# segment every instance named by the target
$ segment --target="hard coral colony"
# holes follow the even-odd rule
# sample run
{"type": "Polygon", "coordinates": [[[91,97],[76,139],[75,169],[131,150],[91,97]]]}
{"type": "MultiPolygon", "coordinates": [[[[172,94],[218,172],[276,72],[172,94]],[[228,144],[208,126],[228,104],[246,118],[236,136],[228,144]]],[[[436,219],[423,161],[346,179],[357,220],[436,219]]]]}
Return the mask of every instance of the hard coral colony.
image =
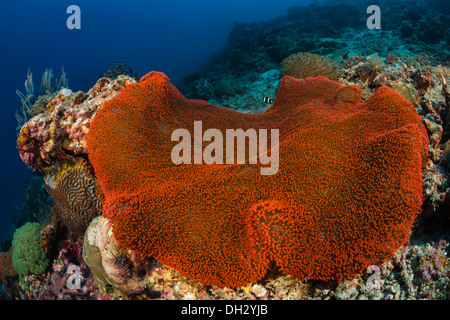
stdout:
{"type": "Polygon", "coordinates": [[[87,140],[90,160],[106,197],[102,213],[112,221],[114,235],[122,246],[155,258],[162,263],[174,268],[186,277],[205,284],[230,287],[241,286],[262,278],[274,261],[282,272],[301,278],[338,281],[356,276],[372,264],[380,264],[389,258],[407,239],[415,217],[422,203],[422,169],[427,159],[428,136],[412,104],[387,87],[380,87],[367,101],[361,102],[362,92],[356,85],[345,86],[322,77],[297,79],[287,76],[283,78],[274,105],[262,114],[243,114],[232,110],[211,105],[203,101],[185,99],[164,74],[152,72],[141,78],[140,83],[127,85],[122,92],[103,106],[92,121],[87,140]],[[227,128],[280,128],[280,170],[275,176],[260,176],[259,165],[240,164],[228,165],[176,166],[171,161],[171,132],[180,127],[187,128],[192,133],[194,120],[201,120],[205,127],[223,130],[227,128]]]}

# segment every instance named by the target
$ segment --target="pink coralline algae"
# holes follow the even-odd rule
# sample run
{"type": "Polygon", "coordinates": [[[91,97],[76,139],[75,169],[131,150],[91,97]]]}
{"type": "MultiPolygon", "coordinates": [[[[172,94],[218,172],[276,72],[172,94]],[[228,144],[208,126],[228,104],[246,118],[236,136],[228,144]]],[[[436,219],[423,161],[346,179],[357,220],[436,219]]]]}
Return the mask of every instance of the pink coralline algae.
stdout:
{"type": "Polygon", "coordinates": [[[119,76],[117,79],[101,78],[88,93],[78,92],[73,93],[68,89],[61,89],[47,105],[45,111],[37,115],[30,120],[22,127],[17,141],[17,145],[21,159],[34,170],[41,170],[46,167],[52,166],[55,162],[68,159],[73,156],[78,156],[87,155],[86,139],[86,135],[89,129],[90,121],[102,105],[116,95],[128,84],[135,82],[135,79],[125,76],[119,76]]]}

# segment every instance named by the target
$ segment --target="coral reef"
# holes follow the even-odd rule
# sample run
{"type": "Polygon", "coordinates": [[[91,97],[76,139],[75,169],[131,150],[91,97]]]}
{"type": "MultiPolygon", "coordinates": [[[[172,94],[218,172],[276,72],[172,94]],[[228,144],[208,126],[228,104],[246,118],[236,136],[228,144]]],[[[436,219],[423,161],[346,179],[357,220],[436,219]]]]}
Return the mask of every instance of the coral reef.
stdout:
{"type": "Polygon", "coordinates": [[[103,296],[99,294],[93,283],[93,278],[91,272],[82,259],[81,255],[82,249],[82,244],[65,240],[59,245],[61,246],[57,256],[53,259],[50,270],[46,273],[39,276],[33,275],[24,277],[24,285],[22,285],[21,299],[36,300],[85,300],[102,299],[103,296]]]}
{"type": "Polygon", "coordinates": [[[109,78],[113,80],[117,79],[120,75],[125,75],[135,79],[139,79],[139,73],[137,69],[134,69],[126,65],[124,58],[119,62],[116,62],[109,66],[107,70],[100,76],[101,78],[105,77],[109,78]]]}
{"type": "Polygon", "coordinates": [[[344,62],[342,82],[346,84],[356,84],[363,89],[363,97],[367,98],[380,86],[387,85],[413,103],[427,131],[430,141],[428,148],[430,160],[423,172],[423,180],[424,196],[423,215],[417,219],[415,232],[419,235],[430,230],[443,230],[449,223],[448,206],[448,198],[449,188],[448,177],[449,171],[444,151],[445,145],[449,138],[448,125],[450,100],[446,98],[450,95],[446,94],[446,68],[440,61],[428,56],[421,55],[417,56],[398,56],[395,62],[384,65],[382,70],[378,70],[369,76],[364,67],[367,63],[367,58],[360,56],[350,57],[344,62]]]}
{"type": "MultiPolygon", "coordinates": [[[[434,248],[446,248],[447,244],[431,244],[427,243],[412,245],[408,242],[405,246],[400,247],[396,254],[381,266],[381,290],[369,290],[366,284],[367,278],[364,274],[352,280],[345,281],[338,286],[335,282],[322,282],[298,279],[290,276],[276,275],[240,288],[226,288],[208,287],[184,278],[167,266],[159,265],[153,269],[156,276],[139,274],[141,293],[132,296],[137,299],[291,299],[424,299],[443,299],[448,292],[447,288],[449,263],[444,249],[434,250],[434,248]],[[435,261],[442,261],[444,267],[438,272],[430,271],[433,275],[426,286],[421,279],[411,283],[413,287],[422,289],[409,290],[400,274],[399,267],[391,267],[405,265],[414,275],[413,279],[418,279],[424,268],[431,270],[429,266],[417,263],[413,265],[411,255],[400,254],[400,252],[415,252],[417,257],[428,255],[436,256],[435,261]]],[[[28,288],[15,288],[15,295],[25,299],[49,298],[56,299],[125,299],[129,297],[126,293],[108,285],[106,294],[102,294],[94,289],[93,277],[88,268],[81,259],[73,264],[81,266],[84,282],[82,288],[87,294],[81,295],[67,289],[63,281],[55,282],[50,279],[67,278],[67,264],[53,259],[56,271],[40,277],[32,276],[24,277],[29,284],[28,288]],[[26,293],[17,293],[24,289],[26,293]]],[[[425,169],[424,183],[425,215],[435,219],[445,204],[445,196],[448,191],[445,165],[446,153],[441,153],[442,161],[438,160],[437,164],[430,164],[436,170],[425,169]]],[[[248,96],[260,96],[270,87],[276,87],[280,73],[273,70],[254,80],[255,88],[238,94],[233,99],[236,106],[248,96]]],[[[384,67],[380,74],[386,79],[386,84],[394,83],[389,79],[397,79],[399,85],[408,80],[409,69],[396,69],[404,58],[399,57],[397,62],[384,67]],[[399,75],[395,78],[390,78],[390,74],[395,72],[399,75]]],[[[376,86],[366,87],[359,75],[358,59],[348,59],[345,71],[346,76],[363,88],[363,95],[369,96],[376,86]]],[[[122,248],[108,249],[112,247],[105,247],[105,253],[128,252],[127,255],[115,256],[120,266],[128,267],[134,265],[132,251],[122,248]]],[[[420,216],[414,232],[422,235],[429,226],[420,216]]],[[[433,106],[437,106],[436,99],[445,103],[445,97],[432,94],[433,106]]],[[[253,103],[261,110],[268,108],[257,97],[253,103]]],[[[422,118],[427,111],[417,103],[416,107],[422,118]]],[[[445,106],[437,110],[445,120],[445,106]]],[[[436,93],[441,92],[441,86],[428,90],[436,93]]],[[[440,83],[440,73],[435,76],[435,86],[440,83]]],[[[54,239],[46,241],[53,241],[57,246],[61,240],[54,239]]],[[[437,144],[437,151],[442,149],[442,142],[437,144]]],[[[430,121],[436,123],[433,115],[430,121]]],[[[421,60],[421,64],[426,64],[426,60],[421,60]]],[[[102,234],[111,237],[112,233],[102,234]]],[[[432,71],[441,70],[442,66],[432,71]]],[[[361,59],[365,64],[366,59],[361,59]]]]}
{"type": "Polygon", "coordinates": [[[107,78],[100,79],[88,93],[78,92],[74,93],[67,89],[60,90],[48,103],[45,107],[45,111],[38,114],[23,125],[16,143],[22,160],[34,170],[38,170],[43,176],[45,183],[45,188],[52,198],[55,205],[52,218],[66,226],[74,238],[82,237],[90,221],[101,213],[103,194],[100,186],[94,177],[91,166],[85,161],[87,157],[86,134],[89,129],[91,119],[102,105],[121,91],[127,84],[135,82],[131,77],[121,75],[114,80],[107,78]]]}
{"type": "MultiPolygon", "coordinates": [[[[154,145],[131,154],[129,159],[106,179],[106,200],[97,176],[108,170],[103,166],[94,170],[89,159],[95,152],[88,148],[87,137],[97,111],[125,100],[118,95],[125,86],[130,95],[140,92],[142,84],[136,84],[137,74],[122,61],[114,64],[88,93],[68,91],[65,74],[56,82],[50,69],[45,71],[37,99],[30,71],[25,82],[25,93],[17,92],[23,104],[17,115],[20,132],[18,142],[19,153],[26,164],[39,171],[26,188],[25,202],[14,222],[17,229],[27,222],[41,222],[41,244],[50,265],[44,272],[19,277],[12,266],[12,249],[8,241],[2,242],[0,260],[0,299],[203,299],[325,299],[391,300],[410,299],[450,299],[449,225],[450,121],[449,56],[450,40],[449,1],[434,0],[400,1],[377,0],[383,8],[382,30],[368,30],[360,17],[367,7],[348,1],[313,2],[309,7],[291,7],[284,16],[255,23],[235,23],[223,48],[201,72],[186,77],[180,89],[187,99],[203,99],[209,102],[189,101],[189,114],[207,108],[211,113],[211,121],[203,119],[205,124],[216,124],[212,105],[231,109],[222,113],[234,116],[232,124],[239,124],[242,118],[259,119],[266,112],[279,120],[277,126],[290,128],[302,115],[291,116],[289,111],[298,107],[290,99],[295,83],[314,84],[316,80],[281,80],[280,66],[283,60],[299,51],[339,62],[340,76],[335,94],[328,93],[327,113],[321,98],[313,102],[304,116],[311,125],[296,130],[312,129],[299,142],[309,157],[303,168],[311,166],[311,178],[304,172],[286,180],[282,190],[278,190],[276,181],[261,185],[266,179],[253,173],[251,165],[235,166],[238,179],[225,180],[211,195],[209,181],[220,178],[216,171],[205,172],[207,179],[201,174],[172,182],[174,174],[163,175],[166,182],[124,185],[135,177],[126,175],[125,182],[115,180],[118,174],[133,171],[152,160],[144,157],[147,152],[160,150],[154,145]],[[387,221],[375,220],[370,210],[360,211],[366,192],[382,184],[391,175],[381,175],[378,185],[372,180],[374,164],[367,159],[379,152],[394,160],[392,166],[415,177],[396,180],[398,184],[387,189],[377,204],[396,216],[387,221]],[[387,116],[364,123],[355,106],[368,106],[384,97],[394,96],[387,86],[413,104],[416,111],[408,111],[417,127],[421,121],[424,128],[414,134],[399,127],[403,118],[392,115],[389,102],[382,109],[387,116]],[[289,186],[306,185],[301,195],[313,193],[330,212],[360,212],[361,219],[348,219],[341,225],[358,226],[351,230],[333,225],[330,217],[324,217],[319,207],[316,221],[307,211],[315,202],[303,202],[295,215],[285,207],[293,204],[289,186]],[[361,135],[368,141],[373,135],[364,133],[385,122],[387,134],[373,139],[384,143],[373,144],[342,173],[331,164],[345,153],[341,147],[361,135]],[[223,271],[216,283],[223,285],[230,274],[229,283],[247,273],[260,273],[241,286],[223,287],[206,285],[193,280],[212,279],[207,268],[201,269],[203,263],[216,270],[234,254],[219,249],[222,240],[223,247],[242,248],[238,261],[223,271]],[[386,249],[380,256],[372,259],[358,249],[350,260],[339,255],[353,249],[352,244],[341,250],[337,246],[346,237],[356,243],[362,234],[369,235],[366,248],[386,249]],[[426,138],[429,158],[420,169],[416,141],[408,146],[407,136],[426,138]],[[414,191],[397,201],[410,207],[390,211],[388,196],[398,197],[406,187],[414,191]],[[129,193],[120,194],[116,186],[123,186],[128,193],[132,187],[135,196],[144,186],[156,194],[139,195],[131,204],[129,193]],[[372,287],[369,282],[368,263],[376,263],[380,269],[380,277],[372,287]],[[348,115],[349,130],[336,133],[333,128],[345,123],[339,109],[348,115]],[[279,202],[264,198],[270,188],[283,193],[279,202]],[[310,263],[301,274],[295,272],[300,264],[291,255],[300,256],[310,263]],[[395,164],[399,141],[404,141],[405,156],[395,164]],[[246,218],[239,214],[231,215],[231,208],[247,207],[246,218]],[[222,231],[224,236],[212,249],[206,245],[222,231]],[[339,179],[345,182],[319,188],[320,182],[339,179]],[[319,268],[334,280],[322,281],[314,268],[319,268]],[[208,214],[200,215],[209,201],[218,201],[208,214]],[[149,206],[149,198],[155,203],[142,216],[133,213],[149,206]],[[367,232],[363,225],[366,220],[378,227],[367,232]],[[325,234],[305,232],[314,221],[316,229],[325,234]],[[134,238],[122,239],[140,228],[143,232],[134,238]],[[299,214],[303,219],[296,230],[292,222],[299,214]],[[210,251],[214,251],[215,263],[206,259],[210,251]],[[352,165],[361,166],[362,174],[351,170],[352,165]],[[169,255],[178,256],[179,262],[172,264],[169,255]],[[198,246],[184,245],[207,238],[198,246]],[[386,226],[398,223],[397,232],[386,226]],[[333,122],[325,115],[335,111],[333,122]],[[237,230],[246,229],[235,237],[230,236],[237,230]],[[381,147],[391,141],[393,149],[381,147]],[[103,217],[93,218],[100,214],[105,203],[103,217]],[[206,228],[223,222],[211,231],[206,228]],[[226,222],[220,216],[224,207],[226,222]],[[360,258],[356,265],[345,266],[360,258]],[[230,192],[235,198],[224,199],[230,192]],[[317,139],[327,143],[313,144],[317,139]],[[197,189],[190,185],[199,181],[197,189]],[[154,242],[147,241],[150,233],[154,242]],[[354,230],[361,230],[355,237],[354,230]]],[[[174,128],[171,115],[187,102],[165,78],[161,77],[152,96],[154,116],[163,113],[158,121],[158,137],[166,137],[174,128]]],[[[124,134],[118,139],[108,138],[103,142],[112,146],[123,137],[131,137],[124,150],[145,140],[155,141],[155,136],[148,137],[147,119],[141,118],[143,127],[138,134],[123,119],[112,129],[124,134]]],[[[374,171],[385,166],[384,157],[378,157],[374,171]]],[[[192,129],[192,123],[185,126],[181,113],[176,126],[192,129]]],[[[144,170],[141,178],[146,181],[152,174],[144,170]]],[[[136,116],[143,106],[137,96],[137,102],[136,116]]],[[[350,160],[357,148],[352,147],[347,153],[350,160]]],[[[410,105],[396,95],[402,106],[410,105]]],[[[171,157],[159,154],[157,161],[171,157]]],[[[230,124],[225,116],[221,125],[230,124]]],[[[294,146],[289,151],[298,156],[294,146]]],[[[283,174],[284,162],[278,174],[283,174]]]]}
{"type": "Polygon", "coordinates": [[[406,240],[422,202],[422,166],[426,164],[428,137],[419,117],[411,104],[387,87],[380,88],[365,102],[359,104],[362,94],[357,86],[342,86],[323,77],[298,80],[287,76],[283,78],[274,104],[265,113],[258,115],[240,113],[194,100],[186,100],[164,74],[152,72],[142,78],[139,83],[130,85],[101,108],[92,122],[88,137],[89,157],[107,199],[102,213],[112,220],[114,236],[122,246],[155,258],[162,263],[172,267],[187,277],[205,284],[224,286],[239,286],[263,278],[273,260],[283,272],[302,278],[326,280],[353,277],[372,264],[382,264],[406,240]],[[248,160],[244,165],[221,166],[175,166],[171,160],[171,134],[173,129],[182,127],[193,133],[193,120],[202,120],[204,128],[263,128],[267,129],[280,128],[280,171],[274,176],[260,176],[260,165],[250,166],[248,160]]]}
{"type": "Polygon", "coordinates": [[[42,170],[55,164],[56,162],[69,159],[73,157],[84,157],[87,155],[86,144],[86,134],[89,128],[90,120],[96,113],[99,107],[120,92],[125,85],[136,81],[128,76],[119,76],[116,80],[112,80],[105,78],[100,79],[96,84],[88,93],[78,92],[74,93],[67,89],[62,89],[54,98],[50,100],[46,106],[45,112],[40,113],[27,122],[21,129],[17,142],[17,146],[22,160],[34,170],[42,170]]]}
{"type": "Polygon", "coordinates": [[[331,80],[339,81],[339,64],[336,62],[326,57],[315,54],[312,54],[303,52],[299,52],[299,53],[291,55],[282,61],[281,66],[281,75],[284,76],[288,75],[299,79],[310,77],[319,76],[319,75],[324,76],[331,80]]]}
{"type": "Polygon", "coordinates": [[[43,74],[40,87],[40,92],[38,98],[35,97],[33,80],[32,79],[32,74],[29,68],[27,75],[27,79],[25,82],[26,93],[24,94],[17,89],[16,94],[20,97],[22,106],[21,109],[21,116],[17,110],[16,113],[16,118],[18,125],[18,130],[28,121],[33,117],[44,111],[44,109],[49,100],[53,98],[57,92],[58,92],[63,88],[68,88],[68,81],[63,66],[62,68],[60,80],[55,80],[55,84],[53,86],[53,73],[52,69],[46,69],[43,74]]]}

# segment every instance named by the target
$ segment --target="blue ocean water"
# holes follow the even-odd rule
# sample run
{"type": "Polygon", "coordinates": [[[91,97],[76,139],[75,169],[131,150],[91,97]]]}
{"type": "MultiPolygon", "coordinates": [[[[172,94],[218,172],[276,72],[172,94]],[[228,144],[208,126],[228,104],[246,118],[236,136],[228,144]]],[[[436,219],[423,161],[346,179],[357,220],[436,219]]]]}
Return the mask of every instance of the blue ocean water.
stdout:
{"type": "Polygon", "coordinates": [[[101,74],[113,63],[123,57],[130,66],[139,70],[141,75],[153,70],[161,71],[167,74],[175,84],[184,76],[197,71],[208,59],[224,45],[235,21],[243,22],[264,21],[284,14],[290,6],[310,4],[310,0],[194,0],[150,1],[130,0],[126,1],[110,0],[93,1],[79,0],[74,1],[46,0],[38,1],[22,0],[18,1],[0,1],[0,106],[0,144],[2,148],[0,171],[0,241],[10,237],[15,230],[11,222],[11,216],[19,214],[23,198],[22,189],[32,176],[32,171],[21,161],[16,146],[17,124],[14,111],[21,106],[15,90],[25,91],[24,82],[30,67],[37,92],[42,74],[46,68],[52,68],[55,76],[59,77],[62,65],[67,74],[70,88],[74,91],[81,90],[85,92],[95,84],[101,74]],[[78,5],[81,10],[81,30],[69,30],[65,24],[69,15],[65,12],[70,5],[78,5]]]}

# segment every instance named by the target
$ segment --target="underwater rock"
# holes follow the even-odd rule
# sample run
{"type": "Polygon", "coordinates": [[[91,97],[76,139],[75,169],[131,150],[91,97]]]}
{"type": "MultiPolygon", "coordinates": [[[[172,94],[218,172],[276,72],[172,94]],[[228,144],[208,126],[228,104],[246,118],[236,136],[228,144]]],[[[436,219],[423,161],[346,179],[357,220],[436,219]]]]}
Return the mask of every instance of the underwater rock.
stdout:
{"type": "Polygon", "coordinates": [[[197,96],[201,99],[212,99],[214,96],[214,87],[205,79],[200,79],[194,82],[194,89],[196,96],[197,96]]]}
{"type": "Polygon", "coordinates": [[[221,81],[219,84],[219,86],[215,88],[214,93],[216,97],[220,97],[225,96],[230,97],[234,97],[236,94],[235,90],[232,85],[229,81],[221,81]]]}
{"type": "Polygon", "coordinates": [[[11,294],[12,290],[10,287],[11,283],[13,282],[13,278],[17,276],[17,273],[13,267],[12,254],[13,254],[12,249],[12,247],[10,247],[9,251],[5,252],[0,252],[0,284],[2,283],[7,292],[11,294]]]}
{"type": "Polygon", "coordinates": [[[434,44],[439,42],[443,39],[445,27],[440,22],[435,20],[435,17],[431,16],[427,16],[422,19],[417,28],[417,38],[427,44],[434,44]]]}
{"type": "Polygon", "coordinates": [[[120,76],[116,79],[102,78],[96,84],[88,93],[79,92],[73,93],[69,90],[63,89],[47,104],[45,112],[40,113],[27,122],[21,129],[17,141],[17,145],[22,161],[33,169],[42,171],[43,168],[51,166],[61,160],[66,160],[74,156],[82,156],[87,154],[86,141],[86,134],[89,129],[90,121],[93,116],[102,105],[120,92],[127,84],[135,82],[135,80],[127,76],[120,76]]]}
{"type": "Polygon", "coordinates": [[[119,245],[115,239],[111,231],[111,223],[107,218],[99,217],[93,220],[85,234],[83,249],[83,258],[93,273],[95,285],[99,288],[101,293],[104,294],[108,292],[108,286],[128,294],[134,294],[143,293],[150,280],[153,270],[160,266],[154,259],[145,257],[138,253],[124,248],[119,245]]]}
{"type": "Polygon", "coordinates": [[[434,85],[433,78],[433,74],[431,68],[419,68],[416,72],[411,75],[412,79],[414,79],[416,85],[416,89],[420,92],[422,92],[422,96],[427,90],[434,85]]]}
{"type": "Polygon", "coordinates": [[[411,21],[403,21],[400,27],[400,30],[402,37],[407,38],[411,37],[414,34],[415,30],[414,26],[411,21]]]}
{"type": "Polygon", "coordinates": [[[39,276],[26,276],[24,280],[26,282],[21,286],[22,291],[21,294],[25,296],[27,300],[93,300],[102,298],[93,284],[93,277],[89,269],[81,258],[81,249],[82,245],[77,242],[63,240],[58,244],[59,248],[56,256],[53,260],[49,271],[39,276]]]}

